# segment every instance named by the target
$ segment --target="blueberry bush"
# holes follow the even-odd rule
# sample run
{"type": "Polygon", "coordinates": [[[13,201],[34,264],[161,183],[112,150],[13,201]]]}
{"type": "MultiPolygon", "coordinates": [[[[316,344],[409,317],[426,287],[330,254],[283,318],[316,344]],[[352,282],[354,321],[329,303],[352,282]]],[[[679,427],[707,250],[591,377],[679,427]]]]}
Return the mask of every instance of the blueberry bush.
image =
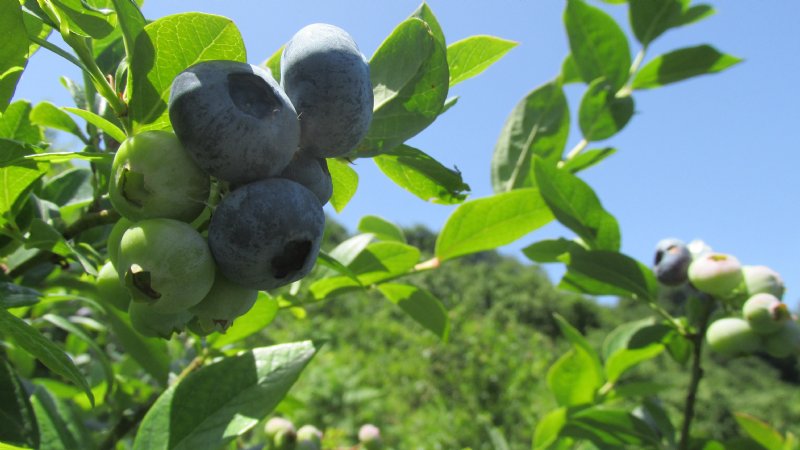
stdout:
{"type": "MultiPolygon", "coordinates": [[[[546,384],[556,406],[532,422],[525,448],[798,448],[795,438],[746,413],[735,416],[744,434],[725,443],[693,432],[705,347],[728,359],[759,353],[782,359],[800,354],[800,324],[784,303],[782,277],[766,266],[743,266],[733,255],[714,252],[706,244],[670,238],[657,244],[654,261],[640,262],[620,252],[621,226],[580,174],[617,151],[595,144],[610,139],[632,121],[636,93],[734,67],[741,60],[704,43],[652,56],[649,45],[664,33],[711,17],[713,7],[684,0],[605,0],[628,8],[629,33],[601,6],[582,0],[565,0],[564,21],[570,51],[553,79],[533,89],[511,112],[497,142],[491,164],[492,195],[472,200],[461,174],[406,143],[458,103],[450,88],[483,72],[515,47],[516,42],[480,34],[449,43],[431,8],[424,3],[396,26],[368,59],[346,31],[332,24],[308,24],[271,55],[249,55],[235,23],[225,17],[194,11],[153,19],[143,17],[140,0],[0,0],[0,20],[7,35],[0,47],[0,356],[0,446],[6,448],[112,449],[322,448],[330,440],[316,424],[296,425],[273,413],[326,343],[314,339],[264,346],[259,337],[280,314],[305,315],[307,306],[363,292],[378,297],[448,345],[452,317],[433,289],[419,277],[519,240],[555,220],[575,236],[531,242],[523,252],[532,262],[566,266],[557,288],[584,296],[622,296],[650,312],[617,327],[597,346],[560,314],[551,319],[570,346],[547,371],[546,384]],[[425,252],[396,225],[376,216],[363,217],[356,233],[326,248],[326,203],[340,213],[359,187],[355,160],[371,158],[388,178],[421,200],[450,206],[452,213],[425,252]],[[15,99],[15,89],[29,59],[47,50],[81,68],[82,80],[61,79],[74,98],[74,106],[15,99]],[[659,385],[630,377],[642,363],[667,357],[686,367],[687,386],[678,424],[659,397],[659,385]],[[52,131],[74,135],[84,145],[80,151],[60,151],[52,144],[52,131]],[[564,91],[569,83],[583,88],[579,104],[571,106],[564,91]],[[573,126],[582,134],[578,145],[565,148],[573,126]]],[[[351,431],[349,444],[365,449],[394,448],[374,420],[351,431]]],[[[470,443],[475,448],[511,448],[499,428],[489,428],[485,442],[470,443]]]]}

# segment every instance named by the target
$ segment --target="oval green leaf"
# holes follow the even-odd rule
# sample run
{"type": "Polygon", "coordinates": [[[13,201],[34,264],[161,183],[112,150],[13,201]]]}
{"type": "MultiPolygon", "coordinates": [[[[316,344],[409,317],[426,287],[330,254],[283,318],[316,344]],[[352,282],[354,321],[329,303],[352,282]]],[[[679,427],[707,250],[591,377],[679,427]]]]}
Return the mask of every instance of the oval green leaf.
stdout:
{"type": "Polygon", "coordinates": [[[742,61],[742,59],[720,52],[713,47],[708,45],[679,49],[657,57],[644,66],[637,74],[631,86],[635,89],[650,89],[677,82],[696,76],[720,72],[742,61]]]}
{"type": "Polygon", "coordinates": [[[337,212],[341,212],[355,194],[357,190],[359,178],[357,173],[349,164],[342,160],[330,157],[327,161],[332,180],[333,188],[333,193],[330,202],[337,212]]]}
{"type": "Polygon", "coordinates": [[[598,141],[610,138],[625,127],[633,115],[634,111],[634,102],[632,96],[628,95],[621,97],[615,96],[615,90],[601,78],[592,82],[582,98],[579,109],[579,124],[584,137],[587,141],[598,141]]]}
{"type": "Polygon", "coordinates": [[[456,204],[464,201],[470,188],[463,180],[460,172],[446,167],[425,153],[415,148],[405,145],[401,145],[373,158],[374,161],[383,173],[398,185],[423,200],[438,204],[456,204]]]}
{"type": "Polygon", "coordinates": [[[478,75],[500,59],[519,43],[491,36],[480,35],[469,37],[451,44],[447,48],[447,59],[450,73],[449,83],[451,87],[465,80],[478,75]]]}
{"type": "Polygon", "coordinates": [[[378,286],[378,290],[389,300],[397,305],[412,318],[425,328],[435,334],[443,341],[447,341],[450,327],[447,312],[441,302],[428,291],[411,285],[392,283],[386,283],[378,286]]]}

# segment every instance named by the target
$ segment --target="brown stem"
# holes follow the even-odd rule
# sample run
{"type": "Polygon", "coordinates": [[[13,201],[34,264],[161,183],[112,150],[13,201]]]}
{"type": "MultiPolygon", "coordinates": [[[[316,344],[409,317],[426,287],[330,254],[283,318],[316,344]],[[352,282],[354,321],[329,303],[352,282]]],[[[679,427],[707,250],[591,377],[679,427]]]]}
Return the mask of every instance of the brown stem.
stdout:
{"type": "Polygon", "coordinates": [[[682,428],[679,445],[680,450],[689,450],[691,425],[695,415],[695,408],[699,386],[701,380],[704,374],[701,364],[702,356],[702,347],[706,330],[710,315],[710,310],[701,317],[697,332],[687,336],[691,341],[693,345],[692,362],[690,381],[684,407],[682,428]]]}

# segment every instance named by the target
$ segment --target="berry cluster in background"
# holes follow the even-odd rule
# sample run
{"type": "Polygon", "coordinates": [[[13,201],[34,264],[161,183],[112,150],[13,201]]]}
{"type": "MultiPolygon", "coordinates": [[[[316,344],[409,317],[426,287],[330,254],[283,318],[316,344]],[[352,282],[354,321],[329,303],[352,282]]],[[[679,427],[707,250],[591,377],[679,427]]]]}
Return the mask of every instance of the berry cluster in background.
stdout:
{"type": "MultiPolygon", "coordinates": [[[[288,419],[276,416],[269,419],[264,426],[266,441],[265,450],[320,450],[334,446],[338,447],[342,443],[332,443],[331,440],[339,440],[339,438],[327,439],[319,428],[313,425],[307,424],[298,428],[288,419]]],[[[345,447],[351,450],[378,450],[384,448],[379,427],[372,424],[363,424],[358,431],[358,443],[354,446],[345,447]]]]}
{"type": "Polygon", "coordinates": [[[783,301],[785,287],[781,275],[771,268],[763,265],[742,265],[736,257],[730,254],[716,252],[701,241],[693,241],[688,245],[677,239],[670,238],[660,241],[657,246],[654,267],[655,276],[662,285],[673,287],[686,287],[690,292],[689,299],[694,302],[694,306],[711,310],[711,320],[706,333],[706,339],[711,349],[718,354],[731,357],[762,352],[776,358],[784,358],[794,355],[800,355],[800,325],[797,318],[783,301]]]}
{"type": "Polygon", "coordinates": [[[109,260],[98,274],[97,287],[103,299],[128,312],[133,326],[144,335],[166,338],[187,328],[200,335],[223,331],[253,306],[260,290],[274,289],[302,279],[312,270],[318,254],[325,225],[323,206],[330,200],[333,188],[326,158],[341,157],[352,151],[368,132],[372,116],[373,96],[368,62],[351,37],[343,29],[327,24],[312,24],[298,31],[286,45],[281,56],[280,84],[266,68],[240,62],[219,60],[196,63],[179,74],[173,81],[167,107],[173,131],[145,130],[123,141],[114,158],[109,186],[109,200],[122,217],[107,238],[109,260]]]}

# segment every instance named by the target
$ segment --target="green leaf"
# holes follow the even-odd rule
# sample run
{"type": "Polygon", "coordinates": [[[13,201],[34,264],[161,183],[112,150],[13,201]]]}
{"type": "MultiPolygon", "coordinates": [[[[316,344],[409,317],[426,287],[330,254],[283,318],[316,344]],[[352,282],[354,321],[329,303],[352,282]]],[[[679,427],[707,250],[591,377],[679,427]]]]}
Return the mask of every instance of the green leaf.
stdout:
{"type": "Polygon", "coordinates": [[[469,37],[451,44],[447,48],[447,59],[449,70],[449,83],[451,87],[482,72],[497,61],[519,43],[491,36],[479,35],[469,37]]]}
{"type": "Polygon", "coordinates": [[[67,132],[79,137],[85,143],[89,141],[75,121],[65,112],[49,102],[44,101],[37,104],[31,112],[30,117],[31,122],[37,125],[67,132]]]}
{"type": "Polygon", "coordinates": [[[699,4],[688,7],[684,10],[681,16],[673,26],[675,27],[687,25],[698,22],[715,14],[717,12],[710,5],[704,4],[699,4]]]}
{"type": "Polygon", "coordinates": [[[336,276],[317,280],[310,285],[309,290],[313,298],[317,301],[330,298],[347,293],[363,290],[364,288],[360,281],[347,276],[336,276]]]}
{"type": "Polygon", "coordinates": [[[643,264],[623,254],[611,251],[596,250],[594,251],[580,251],[571,253],[567,273],[562,280],[559,287],[593,295],[608,295],[629,296],[647,301],[655,300],[658,289],[658,284],[651,270],[643,264]]]}
{"type": "Polygon", "coordinates": [[[696,76],[720,72],[742,61],[742,59],[723,53],[708,45],[679,49],[657,57],[644,66],[637,74],[631,86],[635,89],[650,89],[677,82],[696,76]]]}
{"type": "Polygon", "coordinates": [[[29,396],[19,377],[9,362],[4,358],[0,358],[0,418],[0,441],[35,448],[39,448],[39,433],[33,408],[29,400],[29,396]]]}
{"type": "Polygon", "coordinates": [[[17,84],[27,63],[29,55],[29,42],[21,8],[18,0],[0,0],[0,28],[4,34],[3,43],[0,47],[0,112],[5,111],[14,95],[17,84]]]}
{"type": "Polygon", "coordinates": [[[318,350],[318,346],[309,341],[253,349],[233,357],[229,357],[195,371],[181,381],[173,385],[159,397],[141,422],[133,448],[153,450],[164,449],[216,449],[224,446],[254,427],[273,410],[295,382],[305,367],[318,350]]]}
{"type": "Polygon", "coordinates": [[[373,158],[373,160],[384,174],[401,187],[423,200],[439,204],[455,204],[463,202],[470,188],[463,180],[460,172],[446,167],[425,153],[415,148],[405,145],[401,145],[373,158]]]}
{"type": "Polygon", "coordinates": [[[269,69],[274,79],[279,83],[281,79],[281,70],[280,66],[283,50],[285,46],[281,46],[278,50],[273,53],[262,65],[269,69]]]}
{"type": "Polygon", "coordinates": [[[320,250],[319,255],[318,253],[317,263],[340,274],[345,275],[360,284],[356,275],[347,267],[339,261],[324,251],[320,250]]]}
{"type": "Polygon", "coordinates": [[[402,229],[398,226],[380,217],[372,215],[369,215],[362,217],[358,224],[357,229],[363,233],[371,233],[378,239],[386,241],[394,241],[402,243],[406,243],[406,239],[402,229]]]}
{"type": "MultiPolygon", "coordinates": [[[[135,54],[135,43],[139,36],[143,32],[147,22],[135,1],[131,0],[111,0],[116,11],[121,32],[128,64],[129,68],[132,64],[132,60],[131,56],[135,54]]],[[[132,76],[127,77],[127,86],[126,90],[129,95],[132,81],[132,76]]]]}
{"type": "Polygon", "coordinates": [[[671,448],[675,447],[676,430],[667,412],[659,399],[655,397],[649,397],[642,400],[642,405],[634,410],[634,415],[645,420],[645,422],[657,431],[658,435],[663,436],[668,442],[671,448]]]}
{"type": "Polygon", "coordinates": [[[339,159],[333,158],[329,158],[327,161],[332,180],[333,188],[333,193],[330,202],[337,212],[341,212],[357,191],[359,178],[357,172],[347,163],[339,159]]]}
{"type": "Polygon", "coordinates": [[[647,381],[643,381],[641,382],[629,382],[615,386],[612,392],[612,398],[624,398],[645,397],[649,397],[672,388],[671,385],[664,383],[658,383],[647,381]]]}
{"type": "Polygon", "coordinates": [[[541,240],[527,247],[522,250],[523,254],[534,262],[543,263],[555,263],[562,262],[563,255],[568,254],[572,251],[578,250],[583,248],[580,244],[574,241],[562,238],[557,239],[541,240]]]}
{"type": "Polygon", "coordinates": [[[447,312],[441,302],[428,291],[412,285],[392,283],[385,283],[378,286],[378,290],[390,301],[396,304],[412,318],[424,327],[435,334],[443,341],[447,341],[450,328],[447,312]]]}
{"type": "Polygon", "coordinates": [[[589,141],[598,141],[610,138],[624,128],[634,114],[634,102],[630,94],[622,97],[616,97],[614,88],[606,83],[604,79],[598,79],[590,84],[581,101],[579,109],[579,124],[585,139],[589,141]]]}
{"type": "Polygon", "coordinates": [[[740,412],[735,412],[734,414],[736,421],[746,434],[767,450],[782,450],[784,447],[784,440],[780,433],[774,429],[767,423],[751,415],[740,412]]]}
{"type": "Polygon", "coordinates": [[[29,236],[25,243],[26,248],[35,248],[52,252],[62,256],[68,256],[72,253],[72,249],[58,230],[51,225],[38,218],[34,218],[31,223],[29,230],[29,236]]]}
{"type": "Polygon", "coordinates": [[[581,439],[587,439],[601,448],[607,448],[611,446],[646,448],[657,446],[659,442],[659,438],[648,424],[627,411],[613,409],[600,406],[585,409],[574,414],[570,417],[569,422],[562,430],[563,435],[570,436],[581,439]]]}
{"type": "Polygon", "coordinates": [[[30,306],[38,303],[42,295],[40,292],[34,289],[13,283],[5,282],[0,282],[0,307],[7,308],[12,308],[26,306],[30,306]]]}
{"type": "Polygon", "coordinates": [[[466,202],[461,205],[451,214],[437,238],[435,252],[436,256],[442,261],[464,255],[492,249],[511,243],[552,220],[553,216],[536,188],[524,188],[466,202]]]}
{"type": "Polygon", "coordinates": [[[634,336],[643,329],[652,326],[654,322],[653,318],[647,318],[636,321],[623,323],[612,330],[605,338],[602,347],[602,354],[604,359],[608,359],[612,355],[617,352],[624,349],[630,348],[630,344],[634,336]]]}
{"type": "Polygon", "coordinates": [[[645,47],[654,40],[670,28],[679,20],[683,13],[683,5],[684,1],[676,0],[629,0],[629,18],[633,32],[636,37],[645,47]]]}
{"type": "Polygon", "coordinates": [[[47,181],[39,194],[40,199],[47,200],[59,206],[63,206],[71,203],[80,202],[93,199],[93,191],[91,183],[93,175],[91,169],[84,167],[76,167],[60,173],[47,181]]]}
{"type": "Polygon", "coordinates": [[[158,338],[146,338],[133,329],[127,314],[112,308],[106,308],[106,317],[114,335],[119,341],[125,353],[135,361],[161,386],[167,385],[170,368],[170,358],[165,340],[158,338]]]}
{"type": "Polygon", "coordinates": [[[246,53],[242,37],[232,20],[224,17],[193,12],[167,16],[146,25],[136,40],[129,76],[133,77],[130,95],[129,114],[137,132],[146,129],[170,129],[167,106],[172,80],[183,70],[198,62],[210,60],[229,60],[246,62],[246,53]]]}
{"type": "Polygon", "coordinates": [[[532,450],[547,450],[558,440],[561,430],[567,421],[567,409],[562,407],[549,411],[542,419],[537,422],[534,433],[532,450]]]}
{"type": "Polygon", "coordinates": [[[563,336],[575,347],[583,351],[586,355],[590,357],[593,362],[592,370],[596,373],[602,373],[602,365],[599,356],[594,348],[583,335],[564,318],[560,314],[554,314],[554,318],[563,336]]]}
{"type": "Polygon", "coordinates": [[[535,187],[533,172],[533,158],[537,156],[554,165],[560,159],[567,141],[570,125],[569,108],[565,94],[560,84],[556,82],[550,82],[537,88],[518,103],[512,111],[505,123],[495,147],[491,165],[492,184],[495,192],[503,192],[522,187],[535,187]]]}
{"type": "Polygon", "coordinates": [[[259,292],[259,296],[253,307],[245,314],[235,319],[231,327],[223,334],[219,334],[209,337],[209,342],[211,346],[218,349],[238,342],[263,330],[273,321],[277,314],[279,309],[277,300],[265,292],[259,292]]]}
{"type": "Polygon", "coordinates": [[[562,63],[561,70],[559,78],[560,83],[563,85],[574,83],[583,82],[580,74],[575,63],[574,58],[569,53],[562,63]]]}
{"type": "Polygon", "coordinates": [[[32,144],[36,145],[45,139],[40,127],[32,123],[30,117],[32,108],[30,103],[24,100],[12,102],[0,117],[0,138],[5,138],[23,143],[32,144]]]}
{"type": "Polygon", "coordinates": [[[560,406],[573,406],[593,403],[597,389],[603,384],[602,373],[595,369],[595,361],[582,347],[574,347],[569,351],[560,357],[547,373],[547,384],[560,406]]]}
{"type": "Polygon", "coordinates": [[[410,18],[416,18],[424,21],[435,38],[443,44],[445,43],[445,37],[442,29],[438,21],[433,12],[427,3],[423,2],[410,16],[410,18]]]}
{"type": "Polygon", "coordinates": [[[15,216],[21,207],[24,200],[35,182],[44,175],[46,170],[40,165],[33,161],[26,161],[9,166],[0,168],[0,215],[4,216],[0,220],[0,224],[4,221],[7,212],[12,212],[15,216]]]}
{"type": "Polygon", "coordinates": [[[23,320],[10,313],[5,308],[0,308],[0,327],[6,335],[11,336],[16,344],[38,359],[44,365],[57,374],[62,376],[83,389],[88,399],[94,404],[94,398],[89,385],[86,380],[68,356],[49,339],[45,337],[37,330],[29,325],[23,320]]]}
{"type": "Polygon", "coordinates": [[[73,403],[61,400],[48,391],[42,386],[36,386],[31,401],[39,428],[40,436],[40,449],[90,449],[94,447],[91,437],[73,403]]]}
{"type": "Polygon", "coordinates": [[[568,36],[570,49],[579,74],[587,84],[598,78],[605,78],[615,91],[622,88],[628,79],[631,63],[631,59],[628,41],[625,34],[613,18],[598,8],[588,5],[584,0],[568,0],[564,16],[564,20],[568,36]]]}
{"type": "Polygon", "coordinates": [[[370,244],[374,237],[372,234],[360,234],[351,237],[337,245],[330,253],[330,256],[344,265],[347,266],[370,244]]]}
{"type": "Polygon", "coordinates": [[[573,174],[589,168],[601,162],[616,152],[616,148],[603,148],[601,149],[593,149],[585,151],[572,158],[573,159],[566,160],[561,168],[568,171],[573,174]]]}
{"type": "Polygon", "coordinates": [[[653,344],[646,347],[634,349],[622,349],[612,354],[605,364],[605,375],[607,380],[612,383],[616,382],[624,373],[641,363],[654,358],[662,353],[665,347],[660,344],[653,344]]]}
{"type": "Polygon", "coordinates": [[[370,68],[374,99],[374,109],[370,128],[366,136],[356,150],[357,156],[374,156],[392,149],[417,134],[431,124],[442,111],[448,93],[449,79],[445,44],[434,36],[428,24],[417,18],[410,18],[400,24],[380,46],[370,61],[370,68]]]}
{"type": "Polygon", "coordinates": [[[602,207],[600,200],[589,185],[577,177],[564,170],[560,170],[537,159],[534,165],[534,172],[542,197],[557,220],[580,236],[591,249],[617,250],[620,245],[620,232],[616,219],[602,207]]]}
{"type": "Polygon", "coordinates": [[[55,152],[51,153],[43,153],[27,155],[8,164],[17,164],[29,161],[34,161],[53,164],[65,163],[77,159],[87,161],[102,162],[110,164],[113,160],[113,154],[105,154],[90,152],[55,152]]]}
{"type": "Polygon", "coordinates": [[[116,24],[116,16],[112,15],[104,14],[86,7],[86,3],[79,0],[48,0],[48,3],[52,5],[58,14],[62,24],[67,23],[69,32],[96,39],[102,39],[114,31],[116,24]]]}
{"type": "Polygon", "coordinates": [[[419,249],[402,243],[390,241],[371,243],[352,260],[347,266],[356,276],[363,285],[369,285],[388,280],[407,273],[416,265],[420,257],[419,249]]]}
{"type": "Polygon", "coordinates": [[[108,120],[90,111],[82,109],[69,107],[63,107],[63,109],[80,117],[104,132],[118,142],[123,142],[127,137],[124,131],[108,120]]]}

